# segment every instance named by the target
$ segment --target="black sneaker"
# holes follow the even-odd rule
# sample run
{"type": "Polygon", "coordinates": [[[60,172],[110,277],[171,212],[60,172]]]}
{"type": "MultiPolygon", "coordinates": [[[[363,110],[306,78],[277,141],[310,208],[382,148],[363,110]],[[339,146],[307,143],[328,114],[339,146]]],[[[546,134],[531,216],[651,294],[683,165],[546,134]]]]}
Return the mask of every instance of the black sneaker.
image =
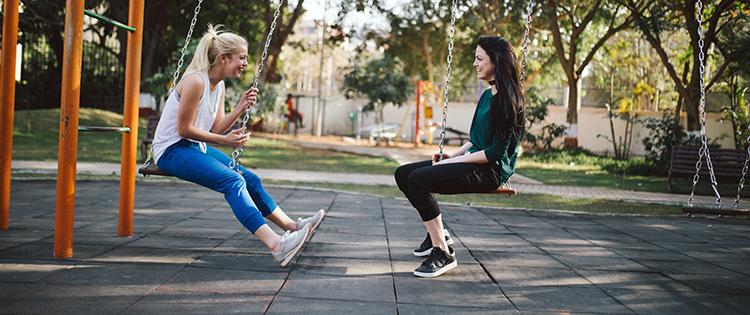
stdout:
{"type": "Polygon", "coordinates": [[[430,278],[439,276],[457,266],[457,262],[453,248],[449,247],[450,254],[446,253],[438,247],[434,247],[425,261],[414,271],[414,275],[418,277],[423,277],[430,278]]]}
{"type": "MultiPolygon", "coordinates": [[[[413,255],[419,257],[424,257],[430,254],[433,247],[429,233],[428,233],[425,239],[418,248],[413,251],[413,255]]],[[[455,244],[450,235],[448,230],[444,230],[445,239],[448,246],[455,244]]]]}

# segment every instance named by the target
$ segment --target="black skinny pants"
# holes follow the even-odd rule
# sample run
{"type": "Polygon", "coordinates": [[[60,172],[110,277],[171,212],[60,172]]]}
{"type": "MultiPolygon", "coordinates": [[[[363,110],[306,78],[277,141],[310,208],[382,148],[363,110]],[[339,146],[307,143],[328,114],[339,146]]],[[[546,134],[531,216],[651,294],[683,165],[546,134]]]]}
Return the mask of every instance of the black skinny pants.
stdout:
{"type": "Polygon", "coordinates": [[[418,211],[423,221],[428,221],[437,217],[440,213],[438,205],[431,193],[451,194],[476,193],[491,191],[500,186],[500,167],[493,163],[487,164],[455,163],[432,166],[432,161],[423,161],[400,166],[395,172],[395,179],[399,188],[405,195],[410,202],[418,211]]]}

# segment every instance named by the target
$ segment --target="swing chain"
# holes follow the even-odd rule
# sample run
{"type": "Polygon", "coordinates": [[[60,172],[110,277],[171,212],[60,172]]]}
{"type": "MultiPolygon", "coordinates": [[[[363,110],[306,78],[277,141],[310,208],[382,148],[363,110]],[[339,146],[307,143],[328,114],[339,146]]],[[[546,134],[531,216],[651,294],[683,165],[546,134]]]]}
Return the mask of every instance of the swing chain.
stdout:
{"type": "Polygon", "coordinates": [[[526,70],[528,51],[528,46],[530,39],[530,26],[532,18],[532,12],[534,4],[534,0],[530,0],[527,6],[526,11],[525,28],[523,44],[522,52],[522,56],[520,81],[521,90],[523,90],[525,85],[526,74],[526,70]]]}
{"type": "MultiPolygon", "coordinates": [[[[277,24],[277,20],[280,14],[281,2],[283,0],[279,0],[275,11],[273,17],[265,42],[254,80],[252,88],[257,89],[259,88],[261,75],[264,69],[264,64],[268,54],[268,49],[271,43],[272,37],[277,24]]],[[[235,169],[239,164],[239,158],[243,150],[241,144],[234,149],[232,153],[232,159],[229,164],[229,169],[235,169]]],[[[242,134],[246,133],[247,129],[247,124],[251,114],[254,110],[254,106],[252,107],[249,106],[245,108],[241,126],[242,134]]]]}
{"type": "Polygon", "coordinates": [[[457,0],[453,0],[451,8],[451,16],[449,34],[449,38],[447,60],[446,78],[445,82],[443,100],[443,106],[440,137],[439,148],[438,161],[442,161],[446,135],[448,99],[452,68],[451,66],[453,57],[454,39],[455,34],[456,12],[458,5],[457,0]]]}
{"type": "Polygon", "coordinates": [[[183,46],[181,50],[181,55],[177,64],[169,89],[168,88],[169,94],[167,95],[171,94],[177,83],[180,75],[180,71],[184,63],[184,59],[187,53],[188,48],[191,40],[195,25],[196,25],[199,12],[200,12],[203,0],[198,0],[198,3],[194,10],[194,14],[191,21],[188,32],[185,39],[183,46]]]}
{"type": "MultiPolygon", "coordinates": [[[[186,55],[189,44],[191,40],[195,25],[196,25],[198,16],[200,11],[203,0],[198,0],[198,3],[194,9],[194,13],[181,51],[181,55],[178,61],[177,66],[173,74],[172,80],[168,89],[168,95],[170,95],[174,89],[178,81],[180,75],[180,71],[184,63],[184,59],[186,55]]],[[[154,155],[153,146],[151,146],[144,161],[143,168],[148,167],[152,163],[154,163],[154,155]]]]}
{"type": "Polygon", "coordinates": [[[738,186],[737,194],[733,204],[734,209],[739,207],[739,202],[741,197],[741,193],[744,187],[746,175],[748,171],[750,159],[750,134],[747,139],[748,145],[746,155],[747,153],[746,157],[742,171],[740,180],[738,186]]]}
{"type": "Polygon", "coordinates": [[[721,207],[721,197],[718,191],[718,187],[708,146],[706,132],[706,118],[705,105],[706,101],[705,80],[704,32],[703,27],[703,4],[701,0],[697,0],[697,11],[698,33],[699,37],[698,41],[699,55],[698,53],[700,78],[699,79],[701,95],[699,105],[701,127],[700,134],[700,138],[702,147],[699,150],[699,157],[696,163],[696,172],[693,178],[693,183],[688,205],[692,208],[694,198],[695,190],[700,177],[699,173],[702,166],[702,160],[705,156],[707,166],[709,171],[709,178],[716,197],[715,204],[717,207],[721,207]]]}

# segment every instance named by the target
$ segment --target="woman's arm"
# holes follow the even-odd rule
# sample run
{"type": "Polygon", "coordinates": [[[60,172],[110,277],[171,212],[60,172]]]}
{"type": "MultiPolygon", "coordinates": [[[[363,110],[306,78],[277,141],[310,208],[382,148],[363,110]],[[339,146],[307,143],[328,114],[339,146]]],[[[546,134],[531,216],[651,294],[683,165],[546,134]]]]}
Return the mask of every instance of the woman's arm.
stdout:
{"type": "Polygon", "coordinates": [[[200,100],[204,90],[204,84],[199,76],[188,76],[183,81],[178,89],[180,96],[180,101],[177,116],[177,129],[179,136],[188,139],[225,145],[236,146],[243,144],[247,141],[247,136],[236,132],[231,133],[227,135],[223,135],[205,131],[195,127],[194,124],[200,104],[200,100]]]}
{"type": "MultiPolygon", "coordinates": [[[[255,105],[257,100],[257,89],[253,89],[251,88],[243,93],[237,105],[234,106],[232,111],[228,115],[224,115],[223,108],[221,108],[213,125],[211,130],[212,132],[221,134],[225,133],[244,112],[247,107],[251,107],[255,105]]],[[[224,104],[224,94],[221,97],[221,104],[224,104]]]]}
{"type": "MultiPolygon", "coordinates": [[[[473,143],[469,142],[467,142],[458,149],[455,151],[451,153],[443,153],[443,159],[450,159],[448,158],[464,155],[466,151],[468,151],[473,145],[473,143]]],[[[433,164],[439,160],[439,153],[435,153],[437,154],[434,154],[432,160],[433,160],[433,164]]]]}
{"type": "Polygon", "coordinates": [[[473,143],[469,142],[467,142],[458,149],[450,154],[450,156],[457,157],[455,156],[464,155],[472,146],[473,148],[473,143]]]}
{"type": "Polygon", "coordinates": [[[439,164],[458,163],[486,164],[491,162],[489,161],[496,161],[501,159],[503,155],[509,148],[511,143],[510,139],[502,139],[498,137],[495,137],[491,146],[485,149],[470,154],[458,156],[444,160],[438,163],[433,163],[433,165],[439,164]]]}
{"type": "Polygon", "coordinates": [[[439,162],[433,163],[433,165],[445,164],[456,163],[464,163],[481,164],[485,164],[490,163],[486,155],[485,150],[481,150],[470,154],[463,155],[459,155],[451,158],[445,159],[439,162]]]}

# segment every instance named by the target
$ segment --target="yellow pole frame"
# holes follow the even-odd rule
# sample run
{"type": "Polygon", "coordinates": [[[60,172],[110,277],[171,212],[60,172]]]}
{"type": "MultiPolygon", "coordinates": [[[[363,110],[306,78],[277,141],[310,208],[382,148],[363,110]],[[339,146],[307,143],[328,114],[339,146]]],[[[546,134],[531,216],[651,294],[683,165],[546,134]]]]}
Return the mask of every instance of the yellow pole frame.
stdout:
{"type": "Polygon", "coordinates": [[[125,83],[124,108],[123,126],[130,127],[130,133],[122,133],[120,192],[120,198],[118,216],[118,235],[122,237],[133,236],[133,220],[136,170],[136,161],[138,141],[139,106],[142,45],[144,6],[144,0],[130,0],[129,9],[129,25],[135,27],[135,31],[128,34],[125,83]]]}
{"type": "Polygon", "coordinates": [[[59,131],[58,164],[54,250],[54,256],[58,258],[67,258],[72,257],[72,248],[74,224],[74,214],[78,133],[82,58],[84,0],[66,0],[66,8],[62,80],[60,122],[59,131]]]}
{"type": "Polygon", "coordinates": [[[0,61],[0,106],[0,229],[7,230],[8,228],[10,201],[10,188],[13,132],[14,120],[15,86],[16,50],[18,35],[18,14],[19,0],[4,0],[3,7],[2,54],[0,61]]]}

